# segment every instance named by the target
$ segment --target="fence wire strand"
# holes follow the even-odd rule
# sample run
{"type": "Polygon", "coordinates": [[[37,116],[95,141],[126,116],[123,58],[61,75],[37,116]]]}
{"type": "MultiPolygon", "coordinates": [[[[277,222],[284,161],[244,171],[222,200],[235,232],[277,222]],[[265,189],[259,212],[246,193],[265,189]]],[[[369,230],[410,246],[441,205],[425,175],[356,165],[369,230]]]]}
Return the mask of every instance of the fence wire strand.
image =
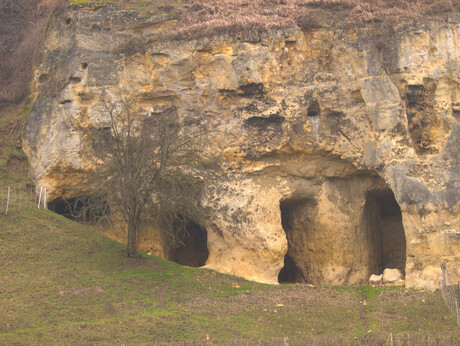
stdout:
{"type": "Polygon", "coordinates": [[[455,283],[451,281],[449,273],[447,269],[446,260],[441,265],[441,279],[440,277],[441,285],[441,289],[442,295],[445,301],[448,308],[452,314],[458,326],[460,326],[460,281],[455,283]]]}
{"type": "Polygon", "coordinates": [[[38,203],[40,198],[39,194],[35,190],[35,186],[27,185],[23,187],[5,186],[0,186],[0,215],[4,215],[11,214],[24,209],[29,208],[33,206],[40,208],[46,208],[46,202],[43,198],[44,198],[44,193],[42,192],[42,200],[40,204],[38,203]]]}

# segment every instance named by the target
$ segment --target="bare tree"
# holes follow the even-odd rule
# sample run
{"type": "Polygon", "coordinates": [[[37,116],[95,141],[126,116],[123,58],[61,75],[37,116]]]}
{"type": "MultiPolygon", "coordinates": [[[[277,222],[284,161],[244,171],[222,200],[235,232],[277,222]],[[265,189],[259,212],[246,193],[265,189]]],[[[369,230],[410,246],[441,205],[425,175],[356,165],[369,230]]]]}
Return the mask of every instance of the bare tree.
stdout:
{"type": "Polygon", "coordinates": [[[83,202],[85,207],[79,209],[80,216],[96,215],[107,214],[107,202],[110,207],[111,218],[121,218],[127,229],[128,257],[137,257],[137,234],[141,222],[147,218],[154,221],[172,246],[181,240],[187,224],[191,220],[199,222],[201,217],[200,201],[203,183],[203,174],[209,167],[210,159],[204,155],[206,135],[208,131],[196,121],[189,119],[179,119],[176,107],[169,107],[156,111],[136,111],[133,98],[123,96],[116,102],[104,101],[104,107],[108,116],[107,126],[85,128],[86,137],[92,142],[92,150],[96,159],[95,171],[90,178],[97,191],[97,197],[83,202]]]}

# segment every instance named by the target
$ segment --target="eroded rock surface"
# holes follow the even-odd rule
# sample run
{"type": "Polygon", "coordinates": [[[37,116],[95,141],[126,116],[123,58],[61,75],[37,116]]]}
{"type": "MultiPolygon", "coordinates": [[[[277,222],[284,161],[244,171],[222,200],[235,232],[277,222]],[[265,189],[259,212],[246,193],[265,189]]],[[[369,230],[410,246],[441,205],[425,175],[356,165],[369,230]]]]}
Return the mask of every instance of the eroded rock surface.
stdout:
{"type": "MultiPolygon", "coordinates": [[[[399,28],[384,49],[376,44],[369,27],[324,27],[308,30],[288,29],[267,34],[247,33],[188,41],[161,40],[161,33],[171,24],[164,18],[143,18],[132,12],[122,12],[111,6],[95,8],[72,5],[51,25],[36,68],[32,89],[38,96],[30,116],[24,141],[35,181],[48,189],[50,200],[89,194],[92,188],[85,183],[85,174],[91,167],[84,134],[75,130],[74,124],[104,127],[107,119],[101,104],[101,95],[128,92],[136,97],[138,107],[149,112],[176,106],[181,116],[191,116],[216,128],[208,148],[223,159],[224,173],[218,178],[207,182],[207,192],[203,202],[207,215],[207,223],[199,226],[207,232],[207,267],[262,282],[297,281],[318,284],[367,284],[370,274],[381,274],[384,268],[396,268],[405,274],[406,286],[435,288],[439,282],[439,263],[446,258],[450,268],[460,269],[460,167],[459,163],[460,105],[460,27],[458,23],[432,23],[399,28]],[[141,50],[131,43],[143,41],[141,50]]],[[[159,236],[142,235],[140,247],[166,257],[174,257],[161,245],[159,236]]]]}

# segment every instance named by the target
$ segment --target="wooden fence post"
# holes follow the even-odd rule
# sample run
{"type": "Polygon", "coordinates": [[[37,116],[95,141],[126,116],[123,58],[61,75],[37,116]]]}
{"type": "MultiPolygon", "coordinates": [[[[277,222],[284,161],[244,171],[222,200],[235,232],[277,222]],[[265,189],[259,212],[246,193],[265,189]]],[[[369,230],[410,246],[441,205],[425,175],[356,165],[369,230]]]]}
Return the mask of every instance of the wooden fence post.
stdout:
{"type": "Polygon", "coordinates": [[[8,187],[7,203],[6,206],[6,215],[8,212],[9,205],[10,195],[10,187],[8,187]]]}
{"type": "Polygon", "coordinates": [[[40,208],[41,199],[42,195],[42,191],[43,187],[41,185],[40,189],[39,198],[37,208],[40,208]]]}

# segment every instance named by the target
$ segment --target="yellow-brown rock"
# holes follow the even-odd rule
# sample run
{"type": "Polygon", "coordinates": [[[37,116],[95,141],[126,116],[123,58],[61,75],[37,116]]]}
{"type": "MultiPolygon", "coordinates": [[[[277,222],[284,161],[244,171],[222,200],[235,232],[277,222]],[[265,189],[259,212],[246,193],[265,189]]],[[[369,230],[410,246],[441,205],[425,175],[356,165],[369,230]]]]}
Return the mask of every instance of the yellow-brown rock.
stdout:
{"type": "MultiPolygon", "coordinates": [[[[381,274],[384,268],[398,268],[405,276],[406,287],[435,288],[439,283],[439,264],[444,260],[460,274],[460,167],[459,163],[460,107],[460,27],[458,23],[433,23],[400,28],[391,39],[391,48],[381,49],[374,42],[369,28],[324,27],[310,30],[288,29],[261,35],[253,33],[238,37],[217,37],[188,41],[163,41],[158,39],[161,26],[154,30],[139,30],[142,19],[134,14],[118,13],[112,6],[93,12],[69,5],[64,16],[52,23],[35,70],[33,87],[39,94],[30,116],[24,142],[37,184],[46,185],[51,200],[91,193],[84,176],[92,167],[84,149],[88,144],[72,124],[104,126],[107,119],[100,104],[102,92],[117,96],[122,90],[135,96],[139,107],[147,111],[175,105],[182,116],[192,116],[217,128],[208,148],[224,159],[224,172],[219,179],[208,182],[203,203],[207,216],[206,224],[208,257],[206,267],[258,281],[271,283],[295,281],[329,285],[367,283],[370,274],[381,274]],[[146,40],[144,52],[126,51],[127,42],[138,36],[146,40]],[[91,29],[94,22],[105,23],[101,29],[91,29]],[[64,18],[73,18],[69,25],[64,18]],[[112,17],[111,23],[102,19],[112,17]]],[[[157,235],[140,237],[141,247],[163,256],[170,257],[157,235]]]]}

